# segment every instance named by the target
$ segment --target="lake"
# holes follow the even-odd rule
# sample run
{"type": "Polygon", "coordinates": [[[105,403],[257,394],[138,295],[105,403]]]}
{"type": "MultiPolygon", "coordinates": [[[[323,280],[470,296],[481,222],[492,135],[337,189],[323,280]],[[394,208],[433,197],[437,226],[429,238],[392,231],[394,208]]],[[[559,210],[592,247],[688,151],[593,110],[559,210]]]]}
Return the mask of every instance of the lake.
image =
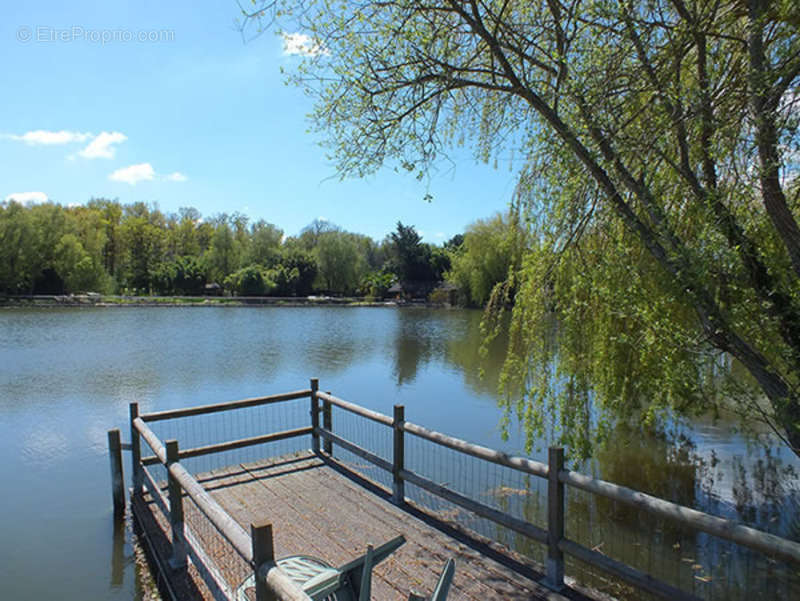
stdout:
{"type": "MultiPolygon", "coordinates": [[[[406,405],[406,419],[464,439],[522,455],[523,438],[513,424],[507,441],[500,435],[495,381],[503,354],[495,347],[486,361],[486,378],[479,378],[480,311],[420,308],[278,307],[254,308],[238,307],[94,308],[0,309],[0,439],[2,498],[0,517],[0,599],[140,599],[143,593],[128,530],[116,532],[112,515],[106,431],[118,426],[128,442],[128,403],[138,401],[143,412],[256,396],[308,387],[308,377],[319,376],[321,389],[390,415],[395,402],[406,405]]],[[[784,536],[800,535],[800,503],[797,458],[777,444],[763,448],[731,432],[730,425],[701,419],[692,424],[674,423],[667,432],[645,437],[620,425],[613,441],[582,468],[616,482],[752,523],[784,536]]],[[[779,568],[746,555],[734,555],[699,536],[686,543],[686,536],[656,523],[645,537],[629,524],[639,518],[620,507],[592,504],[578,496],[570,500],[576,520],[572,525],[594,541],[599,535],[608,549],[636,555],[645,544],[659,571],[675,570],[702,594],[722,578],[728,590],[742,590],[741,573],[708,574],[714,565],[747,563],[746,569],[769,575],[779,568]]],[[[509,502],[536,513],[536,500],[530,495],[509,502]]],[[[513,538],[508,543],[535,556],[540,552],[513,538]]],[[[792,582],[774,590],[778,598],[796,584],[792,582]]],[[[533,457],[545,457],[546,440],[533,457]]]]}

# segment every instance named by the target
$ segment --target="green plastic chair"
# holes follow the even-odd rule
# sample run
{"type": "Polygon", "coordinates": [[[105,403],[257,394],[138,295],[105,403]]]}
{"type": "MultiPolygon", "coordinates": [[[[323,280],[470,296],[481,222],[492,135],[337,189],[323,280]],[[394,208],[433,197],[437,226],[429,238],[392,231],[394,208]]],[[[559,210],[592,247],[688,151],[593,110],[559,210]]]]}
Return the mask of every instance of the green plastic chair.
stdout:
{"type": "MultiPolygon", "coordinates": [[[[337,568],[331,566],[321,559],[305,555],[296,555],[276,560],[277,565],[314,601],[369,601],[371,593],[371,579],[373,567],[385,559],[405,543],[405,537],[401,535],[376,548],[369,545],[365,554],[337,568]]],[[[246,590],[255,586],[254,574],[237,587],[235,596],[237,601],[248,601],[246,590]]]]}
{"type": "Polygon", "coordinates": [[[421,596],[414,593],[409,593],[408,601],[445,601],[447,597],[454,576],[455,566],[455,561],[451,558],[446,563],[431,596],[427,597],[421,596]]]}

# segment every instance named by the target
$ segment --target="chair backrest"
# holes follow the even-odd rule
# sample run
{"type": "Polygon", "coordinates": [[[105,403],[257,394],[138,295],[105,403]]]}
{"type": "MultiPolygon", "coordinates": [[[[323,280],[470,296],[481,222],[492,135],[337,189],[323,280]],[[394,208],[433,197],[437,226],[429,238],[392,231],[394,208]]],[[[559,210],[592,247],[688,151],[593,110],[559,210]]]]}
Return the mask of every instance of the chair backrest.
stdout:
{"type": "Polygon", "coordinates": [[[405,543],[405,537],[401,535],[373,549],[368,545],[367,553],[338,568],[342,575],[342,586],[346,595],[351,593],[354,601],[362,601],[362,586],[366,584],[366,594],[364,598],[368,601],[371,585],[371,572],[373,567],[391,555],[394,551],[405,543]]]}
{"type": "Polygon", "coordinates": [[[447,597],[454,576],[455,566],[455,561],[451,558],[446,563],[431,596],[429,597],[420,596],[413,592],[409,593],[408,601],[445,601],[447,597]]]}
{"type": "Polygon", "coordinates": [[[366,553],[364,557],[364,561],[361,578],[358,601],[370,601],[371,593],[371,581],[373,562],[373,546],[368,544],[366,553]]]}
{"type": "MultiPolygon", "coordinates": [[[[296,555],[278,559],[276,563],[287,576],[310,597],[316,601],[331,599],[338,601],[370,601],[372,573],[373,567],[385,559],[405,543],[405,537],[400,535],[374,549],[369,544],[365,554],[338,568],[334,568],[321,559],[305,555],[296,555]]],[[[236,591],[236,601],[248,601],[247,590],[255,587],[255,576],[251,575],[242,582],[236,591]]]]}
{"type": "Polygon", "coordinates": [[[451,585],[454,576],[455,566],[455,561],[451,557],[446,563],[431,597],[429,601],[445,601],[451,585]]]}

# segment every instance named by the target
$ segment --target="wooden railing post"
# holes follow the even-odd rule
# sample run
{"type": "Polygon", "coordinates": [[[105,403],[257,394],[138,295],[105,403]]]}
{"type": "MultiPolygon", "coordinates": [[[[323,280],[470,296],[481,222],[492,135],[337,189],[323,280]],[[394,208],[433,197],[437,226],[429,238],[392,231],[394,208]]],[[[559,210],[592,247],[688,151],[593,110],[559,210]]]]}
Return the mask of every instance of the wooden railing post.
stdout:
{"type": "Polygon", "coordinates": [[[185,567],[187,563],[187,553],[184,530],[183,492],[180,484],[168,468],[179,460],[178,441],[173,439],[165,441],[167,459],[169,503],[170,507],[170,520],[172,535],[172,556],[169,561],[171,568],[176,569],[185,567]]]}
{"type": "Polygon", "coordinates": [[[310,401],[311,421],[312,431],[312,449],[315,454],[318,454],[320,450],[319,421],[319,401],[316,395],[319,387],[319,382],[318,378],[310,378],[310,385],[311,390],[310,401]]]}
{"type": "Polygon", "coordinates": [[[548,551],[546,563],[546,577],[544,583],[550,588],[556,591],[561,590],[564,585],[564,554],[558,546],[564,537],[564,518],[565,504],[564,485],[559,479],[559,473],[563,470],[564,462],[564,452],[562,447],[549,447],[548,452],[548,518],[547,539],[548,551]]]}
{"type": "MultiPolygon", "coordinates": [[[[323,400],[323,428],[332,432],[332,406],[330,402],[326,400],[323,400]]],[[[329,438],[324,440],[323,448],[325,453],[331,456],[333,455],[333,443],[329,438]]],[[[327,394],[331,394],[329,391],[327,394]]]]}
{"type": "Polygon", "coordinates": [[[275,561],[272,528],[271,523],[265,523],[251,524],[251,538],[252,544],[253,566],[255,578],[256,601],[277,601],[275,595],[272,594],[267,587],[265,575],[260,573],[261,567],[266,563],[275,561]]]}
{"type": "Polygon", "coordinates": [[[118,519],[125,515],[125,500],[122,459],[121,446],[121,437],[119,429],[108,430],[109,457],[110,461],[111,477],[114,517],[118,519]]]}
{"type": "Polygon", "coordinates": [[[392,501],[398,505],[404,503],[404,482],[400,475],[401,471],[404,470],[404,432],[401,427],[405,420],[404,415],[404,405],[394,405],[393,420],[393,490],[392,501]]]}
{"type": "Polygon", "coordinates": [[[134,402],[129,405],[130,420],[131,440],[132,482],[132,498],[142,492],[143,481],[141,461],[141,453],[140,436],[133,423],[135,419],[139,416],[139,412],[138,403],[134,402]]]}

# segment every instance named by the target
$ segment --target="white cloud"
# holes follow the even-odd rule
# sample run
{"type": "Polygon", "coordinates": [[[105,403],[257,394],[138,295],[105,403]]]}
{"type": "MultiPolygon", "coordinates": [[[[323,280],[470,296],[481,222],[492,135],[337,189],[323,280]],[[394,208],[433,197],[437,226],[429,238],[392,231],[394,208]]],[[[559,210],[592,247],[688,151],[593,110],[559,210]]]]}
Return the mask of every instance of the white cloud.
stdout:
{"type": "MultiPolygon", "coordinates": [[[[81,132],[65,130],[54,131],[48,130],[32,130],[20,135],[16,134],[0,134],[0,137],[22,142],[32,146],[43,146],[64,145],[89,141],[88,145],[77,153],[81,156],[88,159],[101,158],[113,158],[116,150],[114,146],[127,140],[127,136],[119,132],[108,132],[104,131],[96,135],[89,132],[81,132]]],[[[70,160],[75,160],[75,155],[70,155],[66,158],[70,160]]]]}
{"type": "Polygon", "coordinates": [[[322,54],[328,54],[328,50],[318,41],[306,34],[300,33],[281,33],[283,41],[283,53],[287,55],[293,55],[316,56],[322,54]]]}
{"type": "Polygon", "coordinates": [[[13,200],[21,204],[26,205],[48,202],[48,196],[44,192],[38,191],[29,191],[27,192],[22,192],[9,194],[5,199],[6,202],[13,200]]]}
{"type": "Polygon", "coordinates": [[[90,159],[99,158],[113,158],[116,150],[116,148],[112,145],[121,143],[127,140],[127,136],[119,132],[106,132],[104,131],[95,137],[84,149],[79,152],[80,156],[90,159]]]}
{"type": "Polygon", "coordinates": [[[176,171],[166,176],[167,180],[175,182],[184,182],[188,180],[187,176],[180,172],[176,171]]]}
{"type": "Polygon", "coordinates": [[[78,142],[83,142],[91,138],[93,134],[86,132],[79,132],[63,130],[58,131],[42,130],[32,130],[21,135],[9,134],[2,136],[17,141],[21,141],[29,145],[61,145],[78,142]]]}
{"type": "Polygon", "coordinates": [[[141,181],[148,181],[153,180],[155,176],[155,172],[151,164],[147,163],[141,163],[118,169],[109,175],[109,180],[126,183],[133,185],[141,181]]]}

